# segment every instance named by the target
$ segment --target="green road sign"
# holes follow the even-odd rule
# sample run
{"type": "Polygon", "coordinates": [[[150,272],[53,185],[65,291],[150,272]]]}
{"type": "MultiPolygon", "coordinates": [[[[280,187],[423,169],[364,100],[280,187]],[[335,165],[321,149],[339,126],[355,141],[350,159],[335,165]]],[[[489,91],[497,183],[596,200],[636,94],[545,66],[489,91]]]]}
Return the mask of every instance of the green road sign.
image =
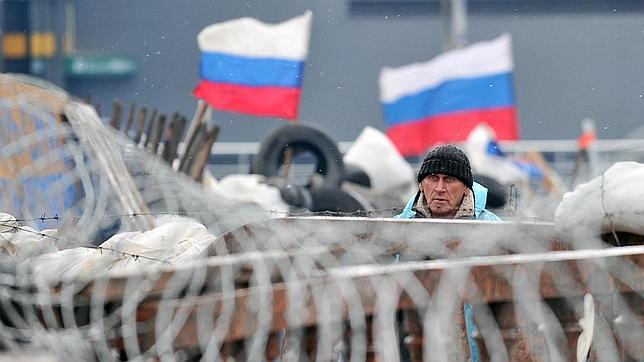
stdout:
{"type": "Polygon", "coordinates": [[[65,63],[65,76],[74,78],[97,77],[125,77],[134,75],[138,67],[138,63],[134,57],[125,55],[99,54],[74,54],[66,58],[65,63]]]}

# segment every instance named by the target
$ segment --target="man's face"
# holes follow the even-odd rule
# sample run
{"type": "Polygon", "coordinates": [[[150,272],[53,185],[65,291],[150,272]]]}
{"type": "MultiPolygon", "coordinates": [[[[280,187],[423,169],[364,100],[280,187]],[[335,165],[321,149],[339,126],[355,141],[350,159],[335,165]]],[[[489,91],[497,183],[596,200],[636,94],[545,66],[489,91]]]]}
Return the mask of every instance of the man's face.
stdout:
{"type": "Polygon", "coordinates": [[[434,218],[453,218],[459,208],[467,189],[466,185],[458,179],[452,176],[441,174],[427,175],[420,183],[419,186],[427,202],[427,204],[434,218]]]}

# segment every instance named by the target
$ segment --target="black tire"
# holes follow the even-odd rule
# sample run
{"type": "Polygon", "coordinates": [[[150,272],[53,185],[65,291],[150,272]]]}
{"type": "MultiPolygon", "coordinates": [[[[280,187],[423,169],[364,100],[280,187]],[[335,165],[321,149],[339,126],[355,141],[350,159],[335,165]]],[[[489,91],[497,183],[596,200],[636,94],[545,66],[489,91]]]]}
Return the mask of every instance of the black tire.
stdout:
{"type": "Polygon", "coordinates": [[[356,165],[352,164],[345,164],[345,175],[344,179],[345,181],[353,183],[370,188],[371,186],[370,177],[363,169],[356,165]]]}
{"type": "Polygon", "coordinates": [[[486,208],[500,208],[504,206],[507,202],[507,194],[505,186],[503,185],[495,179],[491,177],[483,175],[473,175],[474,181],[480,184],[488,189],[486,208]]]}
{"type": "Polygon", "coordinates": [[[360,211],[366,211],[365,206],[348,193],[340,189],[320,189],[311,190],[312,204],[311,212],[329,212],[352,213],[357,213],[360,211]]]}
{"type": "Polygon", "coordinates": [[[269,178],[280,176],[280,168],[283,164],[285,151],[289,146],[292,150],[293,159],[296,155],[308,152],[314,155],[315,161],[315,172],[323,176],[322,188],[338,188],[344,180],[344,165],[341,153],[338,148],[337,143],[321,130],[313,126],[300,124],[294,125],[290,124],[279,128],[267,136],[262,142],[260,148],[251,165],[251,173],[261,174],[269,178]]]}

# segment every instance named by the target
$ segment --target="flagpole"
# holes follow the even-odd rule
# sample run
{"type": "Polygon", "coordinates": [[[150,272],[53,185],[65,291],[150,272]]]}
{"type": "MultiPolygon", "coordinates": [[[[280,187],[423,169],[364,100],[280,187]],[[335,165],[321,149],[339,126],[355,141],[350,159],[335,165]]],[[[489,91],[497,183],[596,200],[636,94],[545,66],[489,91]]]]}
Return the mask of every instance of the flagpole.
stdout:
{"type": "Polygon", "coordinates": [[[186,164],[188,161],[190,146],[194,143],[198,133],[198,129],[202,127],[201,126],[206,111],[209,107],[204,101],[198,100],[196,109],[193,117],[190,124],[187,132],[185,136],[183,144],[179,151],[179,161],[177,169],[180,172],[186,168],[186,164]]]}
{"type": "Polygon", "coordinates": [[[444,34],[443,35],[443,45],[444,51],[460,48],[467,45],[467,9],[466,0],[441,0],[441,13],[443,21],[444,34]]]}
{"type": "MultiPolygon", "coordinates": [[[[220,128],[215,124],[209,127],[211,122],[205,121],[200,123],[204,126],[202,130],[203,136],[203,141],[199,144],[195,154],[192,166],[190,170],[190,175],[192,179],[198,182],[203,182],[203,173],[207,164],[215,141],[218,135],[220,128]]],[[[208,119],[212,120],[212,108],[206,105],[206,111],[203,113],[209,115],[208,119]]]]}

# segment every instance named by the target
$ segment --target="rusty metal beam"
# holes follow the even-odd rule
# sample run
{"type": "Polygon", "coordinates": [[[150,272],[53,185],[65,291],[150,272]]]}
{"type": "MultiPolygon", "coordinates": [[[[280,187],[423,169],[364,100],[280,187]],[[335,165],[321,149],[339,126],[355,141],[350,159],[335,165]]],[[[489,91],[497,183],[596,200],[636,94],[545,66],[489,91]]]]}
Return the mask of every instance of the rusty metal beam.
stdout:
{"type": "MultiPolygon", "coordinates": [[[[338,245],[344,248],[368,244],[390,254],[399,253],[404,257],[410,258],[443,257],[447,255],[472,256],[555,250],[566,246],[557,241],[553,223],[543,222],[499,222],[464,220],[407,219],[342,217],[285,217],[287,218],[270,219],[245,225],[221,235],[213,245],[227,245],[229,254],[253,250],[264,250],[325,245],[338,245]]],[[[217,250],[212,246],[208,251],[208,255],[217,255],[217,250]]]]}
{"type": "MultiPolygon", "coordinates": [[[[531,275],[537,267],[542,271],[538,291],[539,297],[543,299],[581,296],[585,293],[601,294],[632,293],[641,296],[644,291],[644,247],[625,247],[624,250],[574,251],[523,256],[519,258],[515,255],[480,258],[483,260],[465,261],[452,267],[468,267],[477,290],[477,296],[465,292],[461,297],[472,302],[485,303],[516,301],[516,296],[506,279],[500,275],[499,268],[505,268],[507,272],[531,275]],[[549,272],[562,269],[577,270],[581,273],[578,284],[574,282],[555,283],[549,272]],[[604,274],[605,283],[583,284],[589,277],[604,274]],[[600,273],[604,268],[608,268],[612,274],[600,273]],[[630,265],[633,267],[624,269],[622,265],[630,265]],[[622,279],[629,279],[625,284],[622,279]]],[[[441,277],[451,267],[440,261],[429,261],[402,268],[386,266],[349,267],[357,269],[353,271],[340,270],[332,275],[308,280],[302,294],[306,299],[304,311],[297,320],[288,320],[287,315],[289,304],[289,285],[285,283],[273,284],[269,289],[272,304],[272,315],[271,332],[316,325],[320,322],[313,294],[318,290],[336,288],[344,281],[353,284],[365,316],[373,315],[375,311],[375,301],[378,293],[373,281],[405,271],[411,272],[427,291],[431,291],[436,288],[441,277]]],[[[180,306],[186,307],[181,312],[187,314],[187,318],[174,340],[175,348],[187,348],[197,346],[196,327],[200,309],[212,310],[213,323],[215,323],[225,303],[233,307],[226,341],[235,341],[253,336],[257,331],[255,315],[248,306],[249,299],[257,300],[262,288],[247,288],[228,293],[219,293],[172,301],[147,300],[141,303],[137,312],[137,322],[153,322],[158,314],[165,314],[180,306]]],[[[342,310],[334,315],[325,315],[325,323],[343,321],[346,317],[346,301],[342,301],[342,310]]],[[[414,309],[418,307],[408,298],[401,294],[398,309],[414,309]]]]}

